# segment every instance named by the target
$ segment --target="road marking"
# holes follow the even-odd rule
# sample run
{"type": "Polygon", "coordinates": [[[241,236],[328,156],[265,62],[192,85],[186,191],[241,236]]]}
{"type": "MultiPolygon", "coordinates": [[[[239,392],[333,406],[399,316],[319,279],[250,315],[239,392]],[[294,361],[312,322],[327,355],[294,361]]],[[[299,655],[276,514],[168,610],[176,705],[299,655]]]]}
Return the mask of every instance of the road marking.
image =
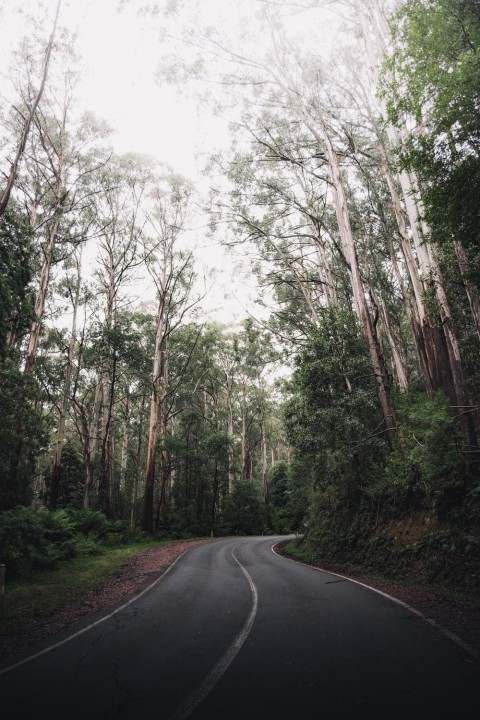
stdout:
{"type": "Polygon", "coordinates": [[[29,656],[26,658],[1,670],[0,675],[7,673],[41,656],[58,648],[83,634],[107,620],[113,617],[117,614],[133,604],[141,597],[151,590],[155,586],[166,576],[175,565],[191,548],[187,548],[182,554],[178,556],[172,564],[153,582],[137,595],[110,613],[104,616],[73,634],[54,644],[49,646],[38,652],[29,656]]]}
{"type": "Polygon", "coordinates": [[[258,594],[257,589],[253,580],[248,572],[238,559],[235,552],[238,545],[235,545],[232,550],[232,557],[241,569],[247,580],[251,590],[253,602],[251,610],[243,627],[230,646],[224,654],[203,681],[184,702],[181,703],[174,713],[170,716],[169,720],[186,720],[211,691],[231,664],[243,645],[253,625],[257,611],[258,601],[258,594]]]}
{"type": "Polygon", "coordinates": [[[283,558],[311,568],[318,571],[329,574],[364,587],[386,598],[407,610],[424,621],[458,645],[467,653],[477,661],[480,661],[480,653],[462,640],[459,636],[441,625],[431,618],[426,616],[420,611],[412,607],[403,601],[380,590],[357,580],[332,572],[293,558],[283,556],[275,550],[276,543],[270,547],[272,552],[278,556],[283,558]]]}

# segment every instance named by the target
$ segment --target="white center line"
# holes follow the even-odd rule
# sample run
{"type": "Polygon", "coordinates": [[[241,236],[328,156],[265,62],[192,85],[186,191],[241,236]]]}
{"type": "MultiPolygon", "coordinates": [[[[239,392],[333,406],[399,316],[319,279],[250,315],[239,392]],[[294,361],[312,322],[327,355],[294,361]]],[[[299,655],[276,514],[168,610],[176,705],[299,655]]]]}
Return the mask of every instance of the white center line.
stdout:
{"type": "Polygon", "coordinates": [[[216,684],[228,668],[240,650],[246,639],[253,625],[255,619],[258,603],[258,593],[254,582],[247,570],[241,563],[236,556],[235,552],[237,545],[232,550],[232,556],[243,572],[249,584],[251,590],[253,601],[251,610],[243,627],[230,646],[203,681],[184,702],[181,703],[174,713],[170,716],[169,720],[186,720],[211,691],[216,684]]]}

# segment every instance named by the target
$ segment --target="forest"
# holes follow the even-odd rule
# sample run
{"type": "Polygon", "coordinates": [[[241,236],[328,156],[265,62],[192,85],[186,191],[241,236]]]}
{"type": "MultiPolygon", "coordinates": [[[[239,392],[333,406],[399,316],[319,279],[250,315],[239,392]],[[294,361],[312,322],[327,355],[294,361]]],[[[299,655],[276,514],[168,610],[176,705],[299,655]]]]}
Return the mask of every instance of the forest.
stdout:
{"type": "MultiPolygon", "coordinates": [[[[300,556],[333,567],[351,567],[479,591],[480,573],[480,3],[470,0],[252,0],[236,3],[237,21],[223,26],[221,12],[202,15],[209,2],[125,0],[114,5],[153,27],[159,36],[156,80],[179,90],[205,111],[228,120],[229,143],[206,157],[201,187],[156,156],[114,150],[110,125],[76,97],[81,61],[74,33],[65,21],[67,3],[37,1],[25,35],[11,53],[7,72],[12,90],[0,96],[0,561],[10,567],[46,563],[89,551],[88,528],[108,526],[118,538],[140,533],[165,538],[296,533],[300,556]],[[199,266],[191,228],[204,222],[204,237],[245,260],[258,289],[256,303],[240,321],[220,322],[201,310],[210,288],[199,266]],[[83,542],[68,542],[75,527],[87,529],[83,542]]],[[[159,133],[166,109],[158,107],[159,133]]],[[[8,9],[1,3],[0,17],[5,24],[8,9]]]]}

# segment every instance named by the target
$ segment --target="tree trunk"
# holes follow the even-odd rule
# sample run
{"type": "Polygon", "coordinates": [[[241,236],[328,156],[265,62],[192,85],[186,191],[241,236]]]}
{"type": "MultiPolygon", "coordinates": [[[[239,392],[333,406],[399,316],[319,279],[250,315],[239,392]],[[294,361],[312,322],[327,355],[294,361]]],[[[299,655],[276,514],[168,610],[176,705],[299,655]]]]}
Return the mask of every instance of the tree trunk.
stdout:
{"type": "Polygon", "coordinates": [[[142,400],[141,404],[137,444],[135,473],[132,494],[132,500],[130,516],[130,528],[133,530],[136,524],[136,509],[138,493],[138,489],[140,481],[140,476],[141,458],[142,450],[143,430],[144,414],[146,399],[145,393],[142,393],[142,400]]]}
{"type": "Polygon", "coordinates": [[[387,439],[392,442],[396,433],[397,424],[396,413],[391,396],[385,364],[374,326],[371,319],[366,301],[358,260],[356,249],[348,213],[346,191],[337,154],[330,139],[329,135],[323,123],[317,123],[319,131],[308,121],[307,125],[312,133],[326,153],[331,178],[334,192],[334,202],[339,231],[345,255],[349,263],[353,293],[357,314],[362,327],[369,352],[371,357],[376,386],[383,417],[387,439]]]}
{"type": "Polygon", "coordinates": [[[233,444],[234,433],[233,410],[233,401],[232,397],[233,387],[233,380],[226,371],[225,375],[226,381],[226,393],[227,415],[227,436],[229,441],[227,450],[228,454],[228,494],[232,493],[235,480],[235,475],[233,467],[233,444]]]}
{"type": "Polygon", "coordinates": [[[40,277],[39,291],[36,299],[34,311],[35,320],[32,322],[28,346],[25,363],[25,373],[32,373],[35,364],[39,341],[41,328],[49,282],[51,267],[53,259],[53,251],[58,232],[59,224],[58,218],[53,223],[50,229],[48,241],[44,251],[44,258],[41,270],[40,277]]]}
{"type": "Polygon", "coordinates": [[[477,287],[470,279],[471,270],[469,260],[461,242],[456,240],[454,243],[454,247],[465,288],[466,293],[468,298],[477,336],[480,340],[480,296],[477,287]]]}
{"type": "MultiPolygon", "coordinates": [[[[468,457],[473,460],[478,452],[478,448],[475,422],[472,414],[464,375],[459,343],[457,339],[441,272],[432,247],[428,241],[430,230],[424,219],[424,209],[417,179],[414,173],[402,172],[399,177],[404,196],[411,229],[422,273],[429,285],[433,288],[440,312],[448,356],[452,385],[445,389],[448,396],[458,410],[458,415],[466,441],[468,457]]],[[[388,38],[388,25],[383,9],[377,0],[371,0],[375,20],[378,28],[377,35],[381,36],[382,32],[386,32],[388,38]]],[[[394,147],[399,146],[404,139],[391,124],[388,128],[389,139],[394,147]]],[[[404,128],[403,136],[408,132],[404,128]]]]}
{"type": "MultiPolygon", "coordinates": [[[[453,384],[443,332],[436,328],[427,309],[424,297],[426,289],[424,280],[429,278],[431,252],[426,245],[421,235],[421,223],[418,210],[420,202],[413,177],[404,170],[397,174],[402,192],[417,260],[413,252],[401,202],[390,169],[388,155],[372,110],[368,107],[370,118],[376,131],[384,175],[388,186],[399,233],[400,244],[407,268],[415,300],[416,316],[412,318],[412,326],[419,364],[429,393],[441,388],[452,398],[453,384]]],[[[369,64],[372,86],[377,84],[380,56],[372,44],[370,27],[374,33],[383,53],[387,52],[385,40],[389,33],[387,21],[378,3],[374,2],[357,4],[369,64]]],[[[401,143],[397,129],[388,124],[387,134],[390,143],[394,148],[401,143]]],[[[386,117],[386,107],[384,101],[379,101],[382,114],[386,117]]]]}
{"type": "Polygon", "coordinates": [[[265,430],[265,424],[264,419],[262,419],[261,426],[261,447],[262,469],[262,482],[263,494],[265,506],[268,509],[270,497],[269,489],[268,472],[268,467],[267,448],[265,430]]]}
{"type": "Polygon", "coordinates": [[[160,408],[164,394],[163,389],[163,354],[162,345],[164,341],[165,319],[164,315],[165,309],[165,298],[161,295],[157,315],[157,322],[152,375],[152,390],[150,406],[149,432],[148,436],[144,499],[142,523],[142,529],[146,532],[153,532],[154,491],[155,483],[155,464],[160,408]]]}
{"type": "Polygon", "coordinates": [[[62,0],[58,0],[52,31],[46,48],[41,83],[29,112],[25,120],[23,128],[12,165],[7,179],[7,183],[2,197],[0,201],[0,219],[3,215],[8,205],[12,190],[15,184],[18,173],[19,165],[24,153],[31,126],[38,106],[44,91],[48,73],[53,46],[59,15],[62,0]]]}
{"type": "MultiPolygon", "coordinates": [[[[113,496],[113,482],[114,440],[113,432],[115,387],[117,379],[117,371],[118,357],[115,349],[113,353],[112,365],[110,378],[104,378],[109,382],[107,401],[104,405],[104,409],[102,427],[102,437],[100,469],[98,493],[100,509],[104,512],[107,517],[113,517],[114,510],[112,502],[113,496]]],[[[107,384],[105,381],[103,392],[107,393],[107,384]]]]}
{"type": "Polygon", "coordinates": [[[40,275],[39,290],[35,303],[34,314],[35,319],[32,324],[25,363],[25,373],[32,372],[36,359],[43,315],[47,295],[55,245],[57,239],[65,198],[63,194],[63,188],[65,179],[66,161],[65,153],[67,108],[67,98],[64,99],[62,121],[60,135],[60,149],[58,153],[58,164],[55,170],[55,180],[53,189],[55,201],[53,206],[52,219],[49,228],[48,240],[44,249],[44,257],[40,275]]]}
{"type": "Polygon", "coordinates": [[[120,492],[124,494],[126,487],[126,479],[128,460],[129,427],[130,417],[130,390],[127,384],[125,391],[124,412],[122,430],[121,458],[120,463],[120,492]]]}
{"type": "Polygon", "coordinates": [[[94,468],[96,453],[97,455],[99,440],[99,427],[100,411],[103,400],[102,398],[103,388],[100,376],[97,381],[92,414],[89,426],[87,447],[86,448],[86,473],[84,489],[83,508],[89,509],[89,499],[90,491],[94,488],[95,478],[94,468]]]}
{"type": "MultiPolygon", "coordinates": [[[[160,453],[159,462],[158,487],[157,524],[157,530],[161,522],[165,519],[167,509],[167,490],[169,475],[169,462],[168,455],[164,447],[162,447],[160,453]]],[[[167,421],[161,405],[160,410],[159,435],[163,446],[167,432],[167,421]]]]}
{"type": "Polygon", "coordinates": [[[246,401],[244,395],[242,403],[242,436],[241,440],[242,460],[242,470],[241,474],[242,480],[248,479],[249,468],[248,461],[248,443],[247,434],[246,411],[246,401]]]}
{"type": "Polygon", "coordinates": [[[385,304],[381,298],[378,305],[382,323],[392,355],[393,364],[399,388],[403,392],[407,391],[409,385],[405,365],[399,351],[391,330],[390,322],[385,304]]]}
{"type": "Polygon", "coordinates": [[[68,348],[62,401],[60,409],[51,479],[51,496],[50,501],[51,509],[56,509],[58,500],[60,479],[60,471],[62,454],[65,436],[66,419],[70,403],[70,398],[73,370],[74,354],[76,343],[77,319],[81,281],[81,255],[77,267],[78,272],[73,301],[73,312],[71,334],[68,348]]]}

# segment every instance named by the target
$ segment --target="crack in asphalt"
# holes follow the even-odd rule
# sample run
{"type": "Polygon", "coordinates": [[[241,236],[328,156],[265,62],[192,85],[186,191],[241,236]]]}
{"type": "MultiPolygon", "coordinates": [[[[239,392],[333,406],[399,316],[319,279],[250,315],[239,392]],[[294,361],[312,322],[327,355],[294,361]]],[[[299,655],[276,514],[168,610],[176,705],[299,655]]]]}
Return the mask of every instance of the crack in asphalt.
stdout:
{"type": "Polygon", "coordinates": [[[115,699],[112,704],[108,713],[108,717],[112,720],[119,718],[125,709],[127,707],[133,702],[140,700],[142,696],[132,694],[120,677],[121,668],[119,662],[113,662],[112,667],[112,675],[114,682],[120,693],[121,693],[125,696],[123,700],[119,700],[115,699]]]}
{"type": "Polygon", "coordinates": [[[78,661],[74,670],[70,677],[73,679],[79,673],[84,662],[88,657],[96,645],[98,645],[101,641],[105,635],[105,633],[101,633],[91,641],[88,647],[84,653],[79,657],[78,661]]]}
{"type": "Polygon", "coordinates": [[[128,621],[133,620],[139,613],[138,608],[136,608],[132,605],[133,612],[128,617],[120,618],[119,613],[114,613],[111,619],[115,620],[115,625],[110,631],[105,629],[109,626],[104,626],[105,630],[100,632],[95,638],[93,638],[85,652],[79,657],[76,667],[71,676],[72,679],[79,673],[84,662],[99,643],[105,638],[116,633],[118,631],[125,627],[128,621]]]}

